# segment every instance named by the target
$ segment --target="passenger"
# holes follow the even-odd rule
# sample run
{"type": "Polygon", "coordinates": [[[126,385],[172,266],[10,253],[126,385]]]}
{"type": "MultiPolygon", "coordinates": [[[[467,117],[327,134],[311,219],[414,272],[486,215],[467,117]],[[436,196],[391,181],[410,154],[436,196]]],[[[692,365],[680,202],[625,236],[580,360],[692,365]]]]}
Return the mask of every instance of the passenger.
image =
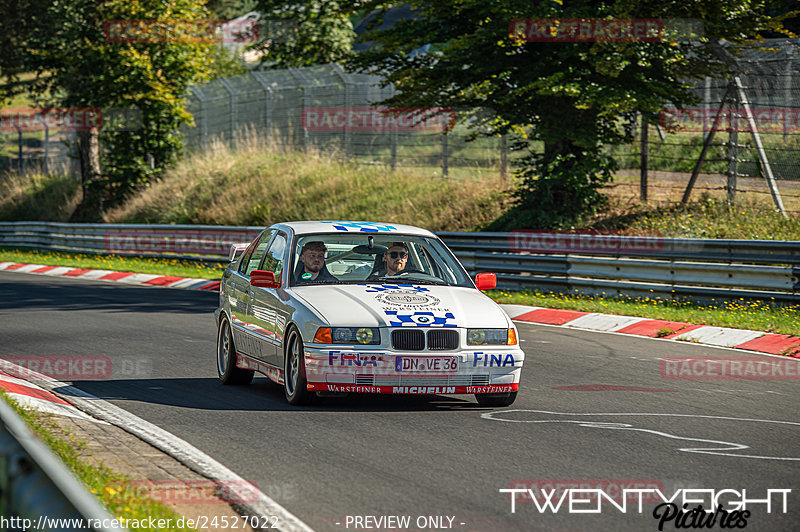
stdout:
{"type": "Polygon", "coordinates": [[[314,282],[334,282],[338,281],[327,269],[325,262],[325,256],[327,249],[323,241],[311,241],[305,243],[301,249],[300,260],[296,270],[295,283],[296,285],[314,282]]]}
{"type": "Polygon", "coordinates": [[[399,274],[406,267],[408,256],[408,247],[402,242],[393,242],[387,251],[384,255],[384,261],[386,265],[386,276],[393,276],[399,274]]]}

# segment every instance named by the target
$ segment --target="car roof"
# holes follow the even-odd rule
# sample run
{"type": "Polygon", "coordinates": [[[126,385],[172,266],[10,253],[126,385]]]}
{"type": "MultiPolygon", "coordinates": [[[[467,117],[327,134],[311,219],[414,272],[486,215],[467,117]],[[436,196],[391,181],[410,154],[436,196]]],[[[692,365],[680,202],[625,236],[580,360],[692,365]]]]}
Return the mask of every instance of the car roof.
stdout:
{"type": "Polygon", "coordinates": [[[385,234],[389,235],[393,233],[431,237],[436,237],[433,233],[427,230],[413,226],[401,224],[378,222],[356,221],[293,221],[273,225],[276,227],[281,226],[291,228],[296,235],[326,233],[360,233],[385,234]]]}

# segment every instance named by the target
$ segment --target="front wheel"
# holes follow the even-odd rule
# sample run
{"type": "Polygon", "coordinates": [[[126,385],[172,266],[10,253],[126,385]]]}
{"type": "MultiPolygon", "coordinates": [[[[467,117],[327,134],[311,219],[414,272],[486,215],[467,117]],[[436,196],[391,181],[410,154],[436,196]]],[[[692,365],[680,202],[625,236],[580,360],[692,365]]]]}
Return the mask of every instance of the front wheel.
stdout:
{"type": "Polygon", "coordinates": [[[489,407],[504,407],[513,404],[517,395],[517,391],[512,392],[491,394],[476,394],[475,396],[479,405],[489,407]]]}
{"type": "Polygon", "coordinates": [[[308,391],[305,367],[303,344],[301,336],[297,329],[292,328],[286,337],[285,350],[285,358],[284,389],[286,398],[289,404],[297,406],[308,404],[312,398],[312,394],[308,391]]]}
{"type": "Polygon", "coordinates": [[[234,345],[230,326],[227,319],[221,319],[219,327],[217,341],[217,363],[218,375],[222,383],[230,385],[239,384],[248,384],[253,380],[254,374],[254,370],[247,370],[236,367],[236,351],[234,345]]]}

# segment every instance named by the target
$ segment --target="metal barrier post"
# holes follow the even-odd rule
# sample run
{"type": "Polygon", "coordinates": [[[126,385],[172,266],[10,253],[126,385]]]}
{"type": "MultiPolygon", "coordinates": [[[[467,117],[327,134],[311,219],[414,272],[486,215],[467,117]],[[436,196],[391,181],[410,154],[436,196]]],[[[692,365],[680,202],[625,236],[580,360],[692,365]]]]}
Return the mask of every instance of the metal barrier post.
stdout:
{"type": "Polygon", "coordinates": [[[73,474],[66,467],[47,446],[35,437],[26,424],[4,400],[0,399],[0,475],[0,499],[4,505],[2,516],[17,516],[39,524],[44,517],[54,520],[81,520],[86,526],[67,525],[55,526],[42,523],[44,529],[81,529],[86,528],[100,532],[125,530],[125,527],[115,526],[113,517],[73,474]]]}

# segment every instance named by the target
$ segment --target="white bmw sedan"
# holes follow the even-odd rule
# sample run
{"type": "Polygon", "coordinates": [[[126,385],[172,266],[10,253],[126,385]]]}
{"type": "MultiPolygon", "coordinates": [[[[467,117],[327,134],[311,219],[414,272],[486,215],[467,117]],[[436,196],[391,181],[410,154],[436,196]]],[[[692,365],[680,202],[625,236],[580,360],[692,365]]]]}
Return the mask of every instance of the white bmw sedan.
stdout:
{"type": "Polygon", "coordinates": [[[282,386],[289,404],[306,404],[315,396],[333,396],[351,393],[414,394],[473,394],[483,406],[509,406],[516,398],[524,355],[518,344],[516,327],[502,309],[480,290],[495,288],[496,276],[490,273],[477,274],[474,282],[450,250],[433,233],[416,227],[383,223],[340,221],[308,221],[275,224],[263,231],[251,244],[234,246],[232,260],[221,279],[219,308],[215,312],[217,324],[217,364],[220,380],[226,384],[249,384],[256,370],[282,386]]]}

